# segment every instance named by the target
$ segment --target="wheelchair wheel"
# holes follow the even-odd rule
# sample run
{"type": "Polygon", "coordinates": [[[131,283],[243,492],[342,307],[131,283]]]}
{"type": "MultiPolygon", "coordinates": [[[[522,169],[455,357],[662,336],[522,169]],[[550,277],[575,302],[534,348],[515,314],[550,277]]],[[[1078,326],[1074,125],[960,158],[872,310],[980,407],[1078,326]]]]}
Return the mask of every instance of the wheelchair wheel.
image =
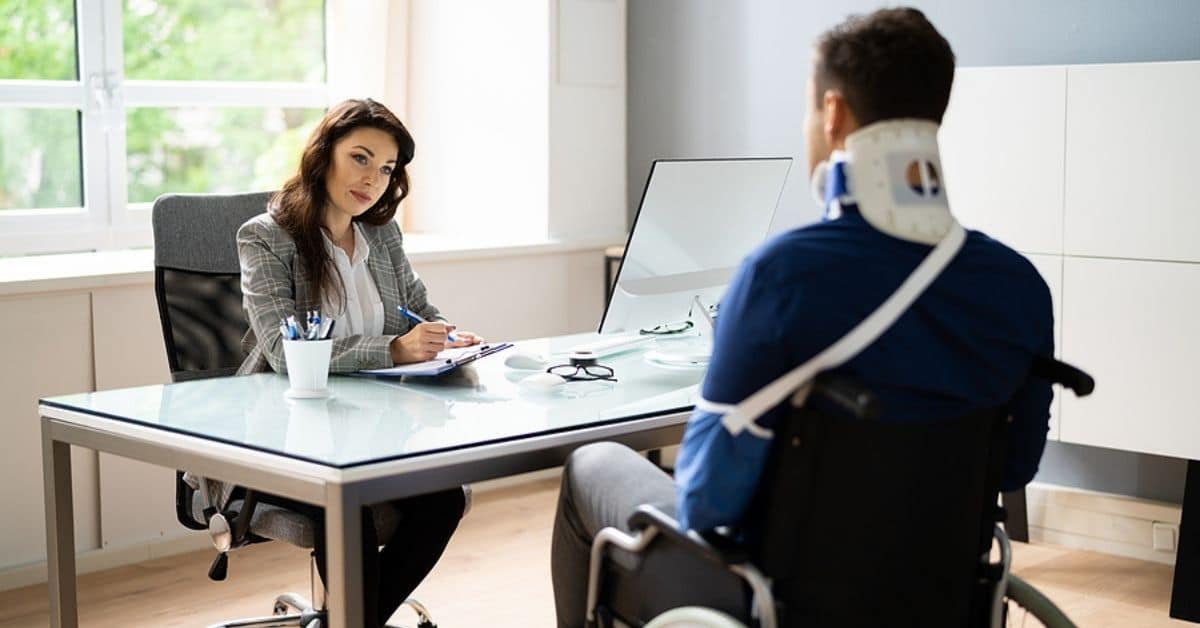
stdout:
{"type": "Polygon", "coordinates": [[[1044,595],[1019,577],[1009,574],[1005,596],[1004,621],[1002,626],[1044,626],[1048,628],[1075,628],[1075,624],[1051,601],[1044,595]]]}
{"type": "Polygon", "coordinates": [[[744,624],[725,613],[704,607],[680,607],[668,611],[657,616],[644,626],[646,628],[747,628],[744,624]]]}

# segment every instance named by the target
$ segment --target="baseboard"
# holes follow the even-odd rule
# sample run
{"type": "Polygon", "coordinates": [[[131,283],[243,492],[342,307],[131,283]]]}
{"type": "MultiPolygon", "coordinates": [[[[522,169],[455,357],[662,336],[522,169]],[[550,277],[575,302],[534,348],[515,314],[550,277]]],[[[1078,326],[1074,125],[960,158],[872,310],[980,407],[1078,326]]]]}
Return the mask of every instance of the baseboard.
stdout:
{"type": "MultiPolygon", "coordinates": [[[[209,535],[202,532],[187,532],[177,536],[165,537],[154,541],[112,548],[95,549],[78,553],[76,559],[76,570],[79,575],[142,562],[153,559],[190,552],[213,547],[209,535]]],[[[45,561],[40,561],[0,570],[0,591],[9,590],[47,582],[47,565],[45,561]]]]}
{"type": "Polygon", "coordinates": [[[1155,550],[1153,543],[1153,527],[1155,523],[1174,525],[1177,534],[1181,511],[1178,505],[1049,484],[1033,483],[1026,488],[1027,497],[1030,540],[1035,543],[1045,543],[1173,565],[1175,561],[1175,551],[1155,550]]]}

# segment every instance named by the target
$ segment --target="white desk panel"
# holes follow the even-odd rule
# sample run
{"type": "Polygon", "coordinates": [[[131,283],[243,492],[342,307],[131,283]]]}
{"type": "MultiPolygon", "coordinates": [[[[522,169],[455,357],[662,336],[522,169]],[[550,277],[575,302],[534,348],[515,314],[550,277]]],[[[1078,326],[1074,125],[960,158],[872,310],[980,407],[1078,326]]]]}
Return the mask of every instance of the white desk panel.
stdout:
{"type": "Polygon", "coordinates": [[[1063,66],[998,68],[957,68],[950,102],[938,137],[947,188],[953,211],[964,226],[983,231],[1020,251],[1053,254],[1062,253],[1062,187],[1066,70],[1063,66]]]}
{"type": "Polygon", "coordinates": [[[1062,401],[1060,440],[1065,442],[1200,460],[1200,406],[1195,402],[1196,358],[1200,353],[1200,289],[1200,265],[1122,260],[1066,258],[1064,262],[1063,358],[1096,377],[1096,389],[1092,396],[1081,400],[1067,394],[1062,401]]]}
{"type": "MultiPolygon", "coordinates": [[[[1030,260],[1046,282],[1050,290],[1053,304],[1055,352],[1056,357],[1062,356],[1062,299],[1063,295],[1062,274],[1063,257],[1059,256],[1034,254],[1025,255],[1030,260]]],[[[1060,432],[1061,405],[1064,394],[1056,387],[1055,396],[1050,409],[1050,427],[1048,438],[1052,440],[1059,440],[1060,432]]]]}
{"type": "Polygon", "coordinates": [[[1200,147],[1200,62],[1172,62],[1068,67],[1065,192],[1065,249],[1067,254],[1161,260],[1200,261],[1200,178],[1197,174],[1196,155],[1200,147]]]}

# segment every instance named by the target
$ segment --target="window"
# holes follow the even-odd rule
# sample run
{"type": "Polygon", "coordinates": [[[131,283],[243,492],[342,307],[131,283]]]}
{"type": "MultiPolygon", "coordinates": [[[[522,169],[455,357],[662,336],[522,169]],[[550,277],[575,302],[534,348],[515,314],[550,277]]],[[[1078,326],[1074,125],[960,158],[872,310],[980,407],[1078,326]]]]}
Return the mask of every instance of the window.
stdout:
{"type": "Polygon", "coordinates": [[[237,192],[277,188],[294,167],[303,143],[328,102],[325,41],[326,12],[323,0],[0,0],[0,255],[149,245],[149,206],[163,192],[237,192]]]}

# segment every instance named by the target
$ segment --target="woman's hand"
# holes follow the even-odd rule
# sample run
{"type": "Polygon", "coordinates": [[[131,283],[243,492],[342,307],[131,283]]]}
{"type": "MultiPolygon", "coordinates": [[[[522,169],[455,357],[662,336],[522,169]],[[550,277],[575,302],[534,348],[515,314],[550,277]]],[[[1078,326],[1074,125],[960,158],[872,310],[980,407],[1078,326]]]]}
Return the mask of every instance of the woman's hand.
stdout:
{"type": "MultiPolygon", "coordinates": [[[[476,345],[485,342],[483,338],[469,331],[454,331],[455,341],[447,343],[447,347],[452,348],[476,345]]],[[[451,330],[455,329],[453,325],[448,326],[451,330]]]]}
{"type": "Polygon", "coordinates": [[[401,364],[421,362],[433,359],[441,351],[447,347],[447,334],[454,327],[442,322],[425,322],[417,325],[407,333],[392,340],[389,346],[392,360],[396,364],[401,364]]]}

